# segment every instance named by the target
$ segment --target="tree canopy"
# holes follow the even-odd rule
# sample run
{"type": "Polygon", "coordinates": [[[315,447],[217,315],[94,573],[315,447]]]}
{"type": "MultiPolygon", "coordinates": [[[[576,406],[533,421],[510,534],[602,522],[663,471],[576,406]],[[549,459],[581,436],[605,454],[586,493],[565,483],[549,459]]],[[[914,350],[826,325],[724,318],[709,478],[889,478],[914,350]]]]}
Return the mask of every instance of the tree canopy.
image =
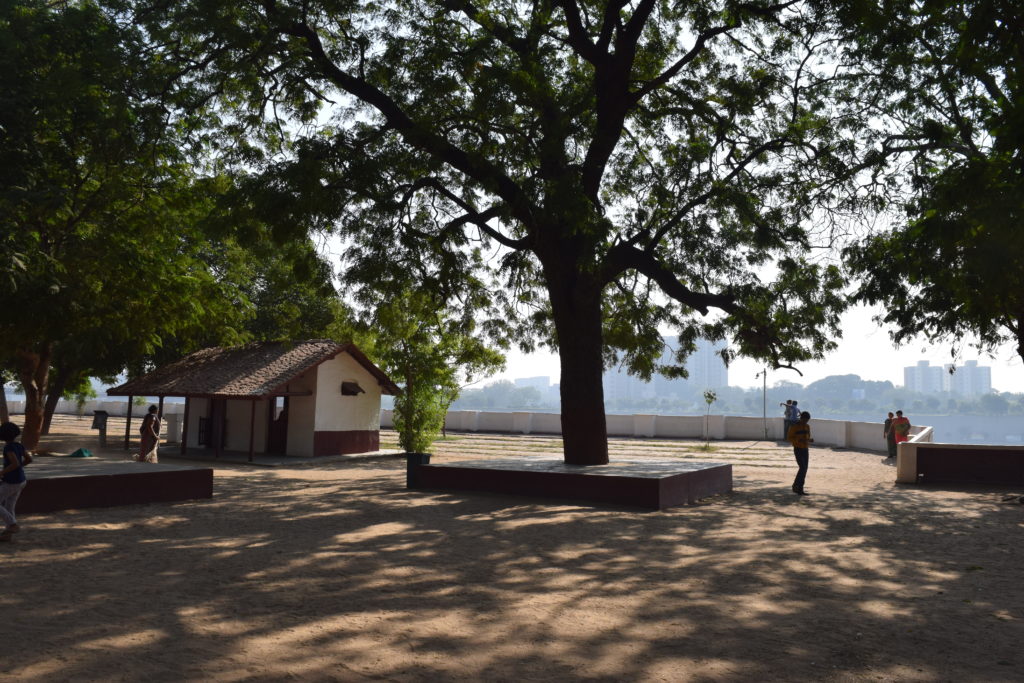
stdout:
{"type": "Polygon", "coordinates": [[[313,327],[318,319],[298,289],[318,277],[312,291],[321,309],[337,297],[307,237],[274,249],[267,228],[217,212],[218,201],[233,189],[228,179],[211,173],[202,178],[185,155],[183,121],[171,115],[163,94],[170,77],[136,28],[120,23],[94,2],[52,4],[28,1],[0,5],[0,155],[0,231],[8,257],[5,315],[13,324],[0,343],[0,359],[16,373],[27,397],[23,442],[33,448],[43,427],[46,395],[53,405],[63,392],[89,375],[109,377],[161,357],[176,357],[201,345],[237,342],[253,335],[273,335],[272,326],[313,327]],[[306,263],[307,279],[294,267],[282,278],[284,264],[306,263]],[[269,299],[288,286],[288,303],[269,299]],[[247,243],[237,239],[242,226],[250,233],[247,243]]]}
{"type": "Polygon", "coordinates": [[[906,221],[889,231],[870,236],[846,254],[853,273],[861,279],[857,298],[885,306],[881,318],[894,326],[894,340],[902,343],[920,334],[932,341],[974,339],[982,349],[994,349],[1009,340],[1024,359],[1024,205],[1024,30],[1019,3],[1002,0],[942,0],[925,3],[906,2],[887,5],[878,19],[879,31],[863,35],[864,57],[888,77],[875,83],[881,98],[896,115],[904,143],[904,154],[909,156],[906,221]]]}
{"type": "Polygon", "coordinates": [[[845,65],[826,14],[807,3],[704,1],[673,5],[646,0],[631,2],[452,3],[264,0],[260,2],[214,3],[143,1],[135,18],[182,73],[181,92],[215,118],[210,134],[222,158],[251,175],[267,219],[284,232],[292,224],[335,226],[352,249],[397,262],[432,264],[427,286],[443,279],[450,306],[460,306],[467,291],[488,293],[472,301],[491,329],[530,345],[534,339],[559,349],[566,461],[582,464],[607,462],[601,371],[604,363],[621,357],[633,371],[649,376],[662,349],[659,328],[673,328],[682,338],[680,362],[698,336],[732,339],[732,351],[783,366],[820,356],[832,348],[842,297],[839,270],[816,261],[812,249],[830,243],[830,210],[853,208],[860,199],[847,185],[858,159],[848,133],[862,124],[844,86],[845,65]]]}

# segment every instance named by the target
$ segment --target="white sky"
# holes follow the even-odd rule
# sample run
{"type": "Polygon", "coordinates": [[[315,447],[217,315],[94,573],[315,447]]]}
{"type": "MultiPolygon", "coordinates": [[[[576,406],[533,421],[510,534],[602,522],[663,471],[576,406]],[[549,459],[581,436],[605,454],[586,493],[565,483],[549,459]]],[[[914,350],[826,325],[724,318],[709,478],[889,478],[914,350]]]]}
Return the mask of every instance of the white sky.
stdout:
{"type": "MultiPolygon", "coordinates": [[[[872,321],[872,309],[857,307],[842,317],[843,339],[839,340],[839,347],[823,361],[808,363],[799,367],[802,377],[792,370],[768,371],[768,385],[784,380],[805,385],[830,375],[855,374],[866,380],[890,381],[900,387],[903,383],[903,368],[924,360],[940,366],[950,362],[950,346],[930,346],[924,342],[908,344],[898,349],[894,348],[886,330],[872,321]]],[[[1024,363],[1010,344],[998,351],[993,359],[979,354],[975,348],[962,348],[958,364],[966,360],[979,360],[979,365],[992,367],[992,388],[1002,392],[1024,393],[1024,363]]],[[[501,379],[549,375],[553,383],[558,381],[559,369],[557,356],[545,353],[526,355],[513,351],[508,354],[508,370],[485,380],[481,384],[501,379]]],[[[729,382],[731,386],[760,388],[762,380],[757,374],[763,367],[748,359],[737,359],[729,366],[729,382]]]]}

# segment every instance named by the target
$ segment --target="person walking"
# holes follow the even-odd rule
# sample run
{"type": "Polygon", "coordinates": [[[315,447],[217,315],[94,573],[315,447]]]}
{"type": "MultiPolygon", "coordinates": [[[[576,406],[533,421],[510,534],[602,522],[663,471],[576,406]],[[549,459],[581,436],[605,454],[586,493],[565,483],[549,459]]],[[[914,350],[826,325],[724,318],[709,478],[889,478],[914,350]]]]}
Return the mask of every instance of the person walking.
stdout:
{"type": "Polygon", "coordinates": [[[141,439],[139,452],[135,459],[139,462],[158,463],[158,449],[159,443],[160,421],[158,414],[158,407],[152,404],[143,420],[140,430],[141,439]]]}
{"type": "Polygon", "coordinates": [[[896,458],[896,449],[897,443],[895,439],[895,431],[892,427],[895,415],[890,411],[884,423],[883,436],[885,438],[887,445],[887,458],[896,458]]]}
{"type": "Polygon", "coordinates": [[[799,421],[791,427],[787,437],[792,445],[798,468],[797,474],[792,485],[792,491],[799,495],[806,495],[804,488],[806,475],[809,464],[809,445],[814,442],[809,425],[811,416],[809,412],[805,411],[800,414],[799,421]]]}
{"type": "Polygon", "coordinates": [[[24,467],[32,460],[22,444],[15,441],[22,431],[18,426],[10,422],[0,424],[0,438],[4,443],[2,455],[2,470],[0,470],[0,518],[6,527],[0,534],[0,541],[12,541],[12,535],[20,530],[16,517],[16,503],[27,482],[24,467]]]}

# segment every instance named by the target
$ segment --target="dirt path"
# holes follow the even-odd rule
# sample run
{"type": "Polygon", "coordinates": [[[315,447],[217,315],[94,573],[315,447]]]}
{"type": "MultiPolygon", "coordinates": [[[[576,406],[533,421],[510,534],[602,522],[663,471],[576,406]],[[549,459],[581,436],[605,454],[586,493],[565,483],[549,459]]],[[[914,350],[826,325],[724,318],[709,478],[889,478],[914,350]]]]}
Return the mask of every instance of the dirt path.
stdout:
{"type": "MultiPolygon", "coordinates": [[[[0,547],[4,584],[0,605],[7,616],[0,679],[23,681],[87,680],[160,681],[202,680],[586,681],[1017,681],[1024,671],[1021,572],[1024,509],[1000,502],[1005,490],[902,487],[893,484],[894,468],[877,454],[813,448],[806,500],[788,492],[795,468],[789,450],[774,443],[726,443],[709,455],[692,442],[612,440],[612,456],[625,453],[719,460],[734,464],[735,492],[693,506],[652,513],[493,495],[407,492],[403,461],[388,459],[271,469],[218,466],[213,500],[27,515],[17,542],[0,547]]],[[[437,459],[558,452],[557,438],[459,434],[433,448],[437,459]]],[[[61,420],[46,442],[58,453],[97,443],[88,421],[61,420]]],[[[122,457],[115,448],[101,457],[122,457]]]]}

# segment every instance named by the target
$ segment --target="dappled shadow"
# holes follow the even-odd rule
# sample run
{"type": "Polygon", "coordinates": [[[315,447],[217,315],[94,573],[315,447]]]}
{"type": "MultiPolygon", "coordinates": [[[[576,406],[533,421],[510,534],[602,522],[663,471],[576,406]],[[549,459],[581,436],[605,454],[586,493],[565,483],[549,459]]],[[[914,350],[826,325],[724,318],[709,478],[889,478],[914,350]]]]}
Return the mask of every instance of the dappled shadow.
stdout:
{"type": "Polygon", "coordinates": [[[426,680],[829,680],[833,679],[1010,680],[1019,668],[1024,602],[1019,586],[1021,507],[997,504],[1001,493],[973,490],[937,498],[921,488],[881,484],[867,491],[795,497],[762,469],[748,468],[738,475],[735,493],[659,513],[485,494],[406,491],[404,463],[378,460],[282,471],[218,466],[214,500],[57,513],[27,518],[21,540],[0,550],[7,577],[18,577],[0,602],[19,622],[5,637],[6,650],[20,653],[0,663],[0,673],[24,680],[121,678],[161,680],[212,678],[247,680],[272,678],[426,680]]]}

